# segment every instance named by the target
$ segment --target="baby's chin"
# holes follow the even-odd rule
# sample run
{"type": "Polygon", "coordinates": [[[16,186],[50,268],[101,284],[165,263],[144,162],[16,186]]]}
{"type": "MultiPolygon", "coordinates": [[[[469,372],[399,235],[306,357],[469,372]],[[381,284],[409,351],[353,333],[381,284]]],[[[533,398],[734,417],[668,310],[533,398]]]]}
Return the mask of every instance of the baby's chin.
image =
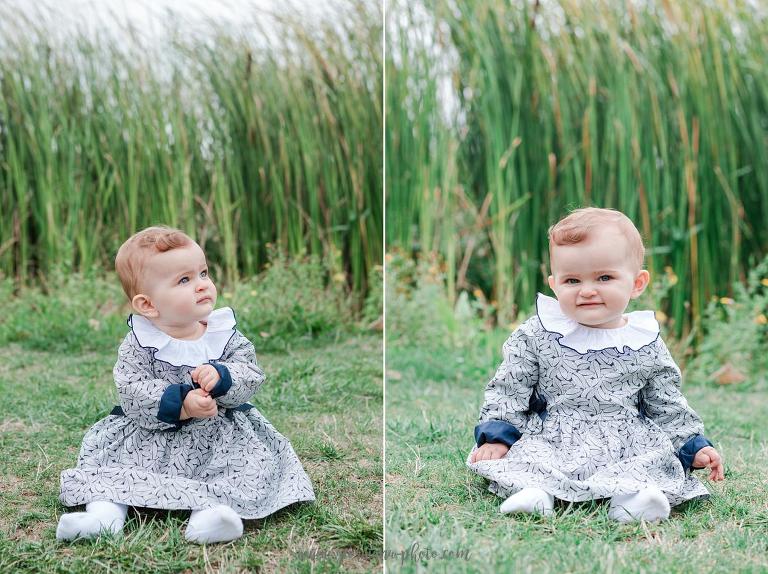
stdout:
{"type": "Polygon", "coordinates": [[[564,309],[564,314],[571,319],[587,326],[598,326],[618,318],[621,314],[617,315],[613,313],[606,315],[604,305],[597,305],[593,307],[578,307],[575,309],[570,309],[567,313],[564,309]]]}
{"type": "Polygon", "coordinates": [[[612,316],[608,317],[602,317],[598,318],[586,317],[580,317],[573,319],[582,325],[587,327],[598,328],[618,328],[624,326],[623,321],[619,321],[619,324],[614,324],[620,316],[612,316]],[[611,327],[603,327],[607,323],[614,323],[611,327]]]}

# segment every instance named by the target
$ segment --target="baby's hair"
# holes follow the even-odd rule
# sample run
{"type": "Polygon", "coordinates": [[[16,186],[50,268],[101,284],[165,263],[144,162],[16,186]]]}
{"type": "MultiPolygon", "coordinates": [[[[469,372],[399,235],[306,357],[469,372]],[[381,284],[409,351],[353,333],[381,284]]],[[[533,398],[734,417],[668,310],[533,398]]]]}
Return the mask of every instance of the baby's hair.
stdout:
{"type": "Polygon", "coordinates": [[[140,281],[146,261],[153,255],[188,245],[195,242],[192,238],[181,230],[164,226],[152,226],[137,232],[122,244],[117,253],[115,260],[115,269],[120,279],[124,291],[130,302],[140,291],[140,281]]]}
{"type": "Polygon", "coordinates": [[[571,245],[586,240],[594,229],[612,224],[624,235],[628,242],[629,252],[638,270],[642,269],[645,251],[641,235],[632,221],[623,213],[614,209],[604,208],[587,207],[574,210],[548,229],[550,264],[552,260],[552,250],[554,245],[571,245]]]}

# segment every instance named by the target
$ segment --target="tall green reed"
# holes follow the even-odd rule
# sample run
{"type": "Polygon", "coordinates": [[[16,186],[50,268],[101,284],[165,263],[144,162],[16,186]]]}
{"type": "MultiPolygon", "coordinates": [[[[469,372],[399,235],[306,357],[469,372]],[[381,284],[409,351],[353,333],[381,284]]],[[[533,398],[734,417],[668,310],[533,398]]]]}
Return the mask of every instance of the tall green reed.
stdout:
{"type": "Polygon", "coordinates": [[[701,314],[712,297],[729,294],[733,284],[768,251],[768,163],[765,158],[768,127],[768,69],[764,41],[766,16],[743,1],[727,3],[609,2],[471,2],[467,0],[440,0],[425,5],[430,18],[413,19],[413,9],[395,3],[389,23],[403,35],[414,29],[449,38],[446,49],[435,51],[429,43],[388,44],[387,78],[388,130],[399,131],[387,139],[388,245],[415,245],[421,253],[437,252],[446,259],[471,260],[465,272],[467,287],[480,289],[495,302],[501,323],[512,321],[520,307],[528,308],[537,290],[545,290],[548,271],[547,227],[574,208],[591,205],[620,209],[635,221],[647,244],[647,267],[655,279],[662,273],[675,281],[662,304],[677,335],[693,331],[698,337],[701,314]],[[420,241],[422,210],[431,207],[405,198],[420,197],[421,187],[399,174],[440,170],[440,166],[456,166],[455,189],[444,194],[455,206],[457,231],[446,221],[440,224],[460,239],[448,248],[446,238],[424,246],[420,241]],[[450,64],[457,110],[446,125],[435,125],[434,141],[449,141],[456,155],[412,154],[398,142],[412,136],[409,123],[390,124],[391,113],[412,119],[411,126],[429,122],[444,108],[432,70],[446,61],[450,64]],[[465,216],[485,211],[480,219],[465,216]],[[392,111],[399,101],[404,109],[392,111]]]}
{"type": "Polygon", "coordinates": [[[369,276],[382,257],[382,17],[377,6],[361,0],[349,0],[334,15],[312,21],[289,13],[250,15],[254,24],[244,33],[210,22],[204,35],[187,34],[168,23],[165,39],[155,46],[134,40],[130,28],[119,35],[73,32],[61,38],[13,8],[2,9],[0,33],[0,273],[15,277],[22,287],[55,266],[81,270],[100,265],[110,268],[118,245],[137,229],[160,222],[185,229],[201,242],[221,279],[229,283],[262,270],[271,244],[292,255],[315,254],[327,260],[337,281],[342,275],[360,304],[369,276]]]}

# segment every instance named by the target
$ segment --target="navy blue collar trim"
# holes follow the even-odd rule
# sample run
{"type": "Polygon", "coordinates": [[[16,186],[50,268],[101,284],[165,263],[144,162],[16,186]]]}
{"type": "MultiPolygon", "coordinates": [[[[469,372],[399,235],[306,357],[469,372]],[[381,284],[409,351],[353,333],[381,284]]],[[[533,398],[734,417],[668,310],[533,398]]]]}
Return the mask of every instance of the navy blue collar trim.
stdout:
{"type": "MultiPolygon", "coordinates": [[[[175,365],[167,361],[154,357],[158,350],[158,348],[149,346],[143,346],[134,332],[131,323],[131,318],[132,314],[129,314],[126,323],[131,329],[131,333],[139,346],[150,351],[151,352],[153,361],[164,363],[172,367],[178,367],[176,368],[186,367],[193,369],[199,365],[188,365],[184,364],[180,365],[175,365]]],[[[220,361],[224,356],[224,352],[229,345],[232,339],[237,332],[237,318],[234,309],[232,309],[233,316],[235,320],[235,323],[232,334],[222,349],[222,354],[216,359],[209,359],[209,362],[214,361],[220,361]]]]}
{"type": "Polygon", "coordinates": [[[560,341],[565,335],[556,331],[551,331],[546,328],[540,318],[538,304],[538,295],[535,302],[536,310],[536,316],[544,331],[560,336],[558,338],[558,343],[563,347],[571,350],[582,356],[585,356],[592,352],[597,352],[601,351],[614,350],[621,354],[628,354],[631,352],[637,352],[649,346],[654,345],[659,338],[660,334],[660,330],[655,339],[637,349],[633,349],[627,345],[620,351],[615,347],[611,347],[603,349],[587,349],[587,353],[582,353],[579,351],[560,342],[560,341]],[[628,353],[625,349],[629,349],[628,353]]]}

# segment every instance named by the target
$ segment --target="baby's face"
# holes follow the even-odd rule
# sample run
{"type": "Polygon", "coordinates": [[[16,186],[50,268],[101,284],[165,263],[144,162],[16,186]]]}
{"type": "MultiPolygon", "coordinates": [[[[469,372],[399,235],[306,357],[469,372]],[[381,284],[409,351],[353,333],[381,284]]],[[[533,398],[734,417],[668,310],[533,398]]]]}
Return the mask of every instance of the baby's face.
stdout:
{"type": "Polygon", "coordinates": [[[205,319],[214,308],[218,291],[208,275],[208,269],[204,253],[197,243],[192,244],[154,255],[147,261],[141,283],[142,292],[150,299],[154,311],[145,314],[153,320],[168,325],[187,325],[191,322],[205,319]]]}
{"type": "Polygon", "coordinates": [[[549,287],[555,292],[563,312],[570,318],[584,325],[599,328],[616,328],[624,326],[623,313],[631,299],[638,297],[648,284],[649,274],[644,270],[638,270],[630,257],[626,238],[616,229],[608,228],[590,235],[588,239],[577,244],[553,247],[551,266],[554,274],[548,277],[549,287]]]}

